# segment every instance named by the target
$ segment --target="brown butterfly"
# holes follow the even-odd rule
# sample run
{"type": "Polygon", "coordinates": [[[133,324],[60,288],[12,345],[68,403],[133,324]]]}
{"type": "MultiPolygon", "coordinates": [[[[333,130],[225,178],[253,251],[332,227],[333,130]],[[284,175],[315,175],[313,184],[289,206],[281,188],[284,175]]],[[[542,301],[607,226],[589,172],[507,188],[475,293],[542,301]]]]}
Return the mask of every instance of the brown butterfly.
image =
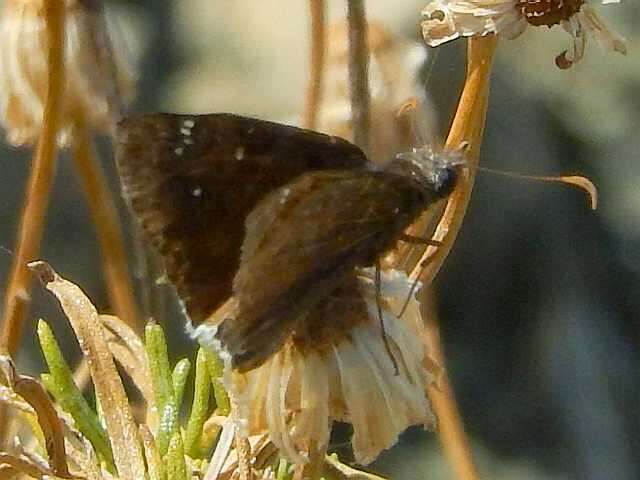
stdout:
{"type": "Polygon", "coordinates": [[[356,268],[371,266],[402,237],[404,231],[427,208],[450,192],[456,181],[456,166],[427,149],[400,155],[381,167],[370,164],[360,149],[344,139],[266,121],[229,114],[190,115],[154,114],[129,117],[119,124],[115,151],[124,195],[142,227],[163,258],[168,277],[176,287],[191,321],[197,326],[207,320],[231,296],[235,302],[234,314],[212,330],[215,339],[230,356],[233,366],[241,372],[257,367],[274,353],[294,331],[310,328],[304,322],[317,322],[318,312],[336,303],[355,282],[356,268]]]}

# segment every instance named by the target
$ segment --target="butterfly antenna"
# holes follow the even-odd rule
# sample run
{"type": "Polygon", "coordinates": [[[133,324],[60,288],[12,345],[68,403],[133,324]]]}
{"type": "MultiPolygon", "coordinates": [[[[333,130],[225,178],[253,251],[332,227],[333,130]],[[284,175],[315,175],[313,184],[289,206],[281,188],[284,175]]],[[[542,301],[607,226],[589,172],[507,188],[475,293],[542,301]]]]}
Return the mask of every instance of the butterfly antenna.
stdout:
{"type": "Polygon", "coordinates": [[[398,365],[389,345],[388,337],[385,330],[383,316],[383,312],[381,298],[381,273],[380,262],[377,260],[375,268],[375,278],[376,298],[376,302],[378,313],[381,329],[381,333],[384,345],[393,365],[396,377],[399,374],[399,370],[398,365]]]}
{"type": "Polygon", "coordinates": [[[586,193],[589,198],[591,210],[596,210],[598,205],[598,192],[597,188],[589,178],[583,176],[575,175],[546,176],[522,174],[520,173],[503,171],[485,167],[477,167],[478,171],[511,178],[546,182],[551,183],[559,183],[579,188],[586,193]]]}

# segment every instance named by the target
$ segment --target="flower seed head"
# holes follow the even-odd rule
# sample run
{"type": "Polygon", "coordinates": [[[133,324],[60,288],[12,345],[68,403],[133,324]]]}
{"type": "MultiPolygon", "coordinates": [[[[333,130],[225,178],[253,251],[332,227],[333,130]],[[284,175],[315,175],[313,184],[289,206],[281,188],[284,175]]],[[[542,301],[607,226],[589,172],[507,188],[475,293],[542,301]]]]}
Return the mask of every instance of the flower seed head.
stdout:
{"type": "Polygon", "coordinates": [[[569,19],[579,12],[586,0],[518,0],[516,7],[524,17],[528,23],[534,26],[540,26],[545,25],[551,27],[569,19]]]}

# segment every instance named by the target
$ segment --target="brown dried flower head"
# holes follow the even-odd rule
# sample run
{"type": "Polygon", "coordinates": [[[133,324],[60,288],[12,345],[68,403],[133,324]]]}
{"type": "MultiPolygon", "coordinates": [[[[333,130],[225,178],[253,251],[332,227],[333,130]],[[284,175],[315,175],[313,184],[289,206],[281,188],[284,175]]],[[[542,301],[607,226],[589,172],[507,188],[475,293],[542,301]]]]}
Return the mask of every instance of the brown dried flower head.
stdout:
{"type": "MultiPolygon", "coordinates": [[[[606,49],[626,55],[626,42],[621,36],[609,30],[587,0],[432,0],[423,10],[422,14],[425,19],[422,24],[423,34],[427,44],[434,47],[459,37],[482,36],[489,34],[501,34],[509,38],[514,38],[520,35],[528,25],[553,27],[560,24],[572,37],[573,43],[571,50],[563,52],[555,58],[557,66],[563,69],[569,68],[583,58],[588,34],[592,36],[606,49]]],[[[603,0],[602,4],[619,3],[619,0],[603,0]]]]}
{"type": "MultiPolygon", "coordinates": [[[[134,84],[131,70],[121,48],[114,48],[106,27],[106,22],[101,2],[97,0],[65,0],[65,16],[64,61],[66,78],[58,143],[62,146],[68,145],[72,135],[74,119],[81,115],[85,123],[92,128],[102,132],[109,132],[113,122],[113,117],[118,115],[122,104],[131,98],[134,84]]],[[[38,138],[41,128],[47,88],[47,53],[48,47],[43,0],[6,0],[0,19],[0,120],[6,129],[9,142],[14,145],[32,144],[38,138]]]]}

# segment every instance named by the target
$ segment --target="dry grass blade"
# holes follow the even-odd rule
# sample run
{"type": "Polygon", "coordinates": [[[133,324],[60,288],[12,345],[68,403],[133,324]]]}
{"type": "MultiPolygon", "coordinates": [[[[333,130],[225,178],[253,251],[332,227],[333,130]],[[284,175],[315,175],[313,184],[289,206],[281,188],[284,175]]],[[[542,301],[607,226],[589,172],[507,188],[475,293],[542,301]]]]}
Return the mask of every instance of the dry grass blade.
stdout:
{"type": "Polygon", "coordinates": [[[27,403],[20,398],[13,390],[13,389],[3,385],[0,385],[0,403],[3,403],[11,407],[31,415],[35,415],[34,409],[27,403]]]}
{"type": "Polygon", "coordinates": [[[110,315],[100,315],[100,319],[105,327],[106,338],[111,352],[115,359],[124,369],[131,378],[148,404],[152,404],[153,398],[153,393],[144,346],[141,340],[134,331],[117,317],[110,315]]]}
{"type": "Polygon", "coordinates": [[[56,476],[63,478],[72,478],[69,473],[66,458],[66,452],[62,424],[52,403],[43,387],[39,382],[32,378],[20,375],[16,380],[14,386],[14,391],[28,402],[35,410],[38,418],[38,422],[45,436],[45,443],[51,469],[56,476]]]}
{"type": "MultiPolygon", "coordinates": [[[[56,477],[56,473],[52,470],[41,464],[25,457],[20,456],[20,457],[9,454],[4,452],[0,452],[0,464],[8,465],[14,469],[14,473],[16,471],[37,479],[43,479],[52,477],[56,477]]],[[[75,477],[67,476],[62,478],[77,478],[75,477]]],[[[10,475],[6,478],[11,478],[16,475],[10,475]]]]}
{"type": "Polygon", "coordinates": [[[49,458],[49,470],[61,478],[71,478],[68,468],[64,440],[63,425],[52,403],[43,386],[38,381],[31,377],[19,374],[15,369],[13,363],[9,357],[4,356],[0,358],[0,367],[10,387],[14,393],[26,401],[33,409],[37,416],[38,423],[44,435],[46,451],[49,458]]]}
{"type": "Polygon", "coordinates": [[[49,265],[43,262],[34,262],[29,265],[44,284],[58,299],[73,328],[81,348],[88,361],[96,393],[101,405],[119,477],[124,480],[138,480],[145,477],[145,469],[142,451],[138,438],[138,434],[123,386],[107,343],[98,313],[93,305],[80,288],[58,276],[49,265]]]}

